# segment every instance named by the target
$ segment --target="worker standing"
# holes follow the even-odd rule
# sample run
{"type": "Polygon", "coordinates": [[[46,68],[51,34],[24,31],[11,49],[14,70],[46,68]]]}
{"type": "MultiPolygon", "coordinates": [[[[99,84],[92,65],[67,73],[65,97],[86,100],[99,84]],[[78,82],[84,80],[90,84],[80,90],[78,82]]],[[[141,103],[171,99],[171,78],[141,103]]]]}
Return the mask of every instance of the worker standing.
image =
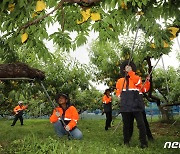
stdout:
{"type": "Polygon", "coordinates": [[[139,129],[139,139],[141,144],[141,148],[144,148],[148,146],[148,144],[146,138],[146,131],[142,113],[143,109],[144,109],[142,101],[140,99],[139,91],[137,87],[138,85],[142,83],[141,78],[135,74],[136,68],[135,64],[131,61],[132,62],[126,61],[124,61],[121,65],[121,74],[123,77],[118,80],[116,84],[116,97],[117,95],[120,99],[120,111],[122,115],[123,124],[123,128],[124,144],[129,146],[129,144],[131,137],[130,130],[135,117],[136,120],[138,129],[139,129]]]}
{"type": "Polygon", "coordinates": [[[109,130],[107,129],[111,127],[112,117],[112,99],[110,93],[111,93],[110,89],[106,89],[104,93],[104,95],[102,99],[104,110],[105,115],[106,113],[106,117],[105,130],[109,130]]]}
{"type": "Polygon", "coordinates": [[[15,107],[13,111],[14,111],[15,115],[13,122],[11,125],[12,126],[14,126],[19,118],[21,125],[25,125],[23,123],[23,111],[28,108],[28,105],[24,106],[23,103],[23,101],[19,101],[18,104],[19,105],[15,107]]]}

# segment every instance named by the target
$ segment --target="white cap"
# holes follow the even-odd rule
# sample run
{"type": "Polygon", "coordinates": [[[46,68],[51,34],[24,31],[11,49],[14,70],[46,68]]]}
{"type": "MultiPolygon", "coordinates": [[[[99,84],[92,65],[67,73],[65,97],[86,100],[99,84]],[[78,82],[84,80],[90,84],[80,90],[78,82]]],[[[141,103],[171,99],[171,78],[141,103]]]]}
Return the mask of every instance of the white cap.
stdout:
{"type": "Polygon", "coordinates": [[[23,101],[19,101],[18,104],[23,104],[23,101]]]}

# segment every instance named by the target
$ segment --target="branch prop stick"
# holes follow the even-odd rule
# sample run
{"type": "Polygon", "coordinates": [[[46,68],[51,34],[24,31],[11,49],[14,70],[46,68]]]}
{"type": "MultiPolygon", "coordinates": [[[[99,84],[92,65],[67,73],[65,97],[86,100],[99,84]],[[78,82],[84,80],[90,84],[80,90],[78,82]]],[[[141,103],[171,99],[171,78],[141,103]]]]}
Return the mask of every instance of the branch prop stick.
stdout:
{"type": "MultiPolygon", "coordinates": [[[[156,63],[153,67],[151,71],[148,75],[151,76],[152,74],[152,73],[157,65],[161,57],[162,56],[160,56],[156,63]]],[[[146,79],[141,88],[139,91],[141,91],[147,81],[147,79],[146,79]]]]}
{"type": "MultiPolygon", "coordinates": [[[[41,80],[41,85],[47,97],[53,106],[56,111],[57,111],[56,108],[55,104],[54,104],[49,95],[45,87],[44,86],[43,82],[41,80]]],[[[59,117],[64,126],[65,128],[66,126],[66,125],[64,121],[61,116],[59,117]]],[[[70,134],[70,137],[73,137],[71,133],[69,133],[71,132],[66,130],[69,136],[70,134]]]]}
{"type": "MultiPolygon", "coordinates": [[[[165,78],[166,84],[167,88],[166,86],[168,94],[169,94],[170,90],[169,89],[167,76],[165,78]]],[[[161,57],[162,61],[162,63],[164,71],[166,74],[167,75],[167,74],[164,63],[163,57],[161,57]]]]}
{"type": "Polygon", "coordinates": [[[0,80],[27,80],[34,81],[36,79],[26,78],[0,78],[0,80]]]}
{"type": "Polygon", "coordinates": [[[151,75],[158,63],[161,57],[160,57],[156,63],[153,67],[150,73],[149,72],[150,77],[151,75]]]}
{"type": "MultiPolygon", "coordinates": [[[[133,54],[136,42],[138,34],[138,32],[140,25],[139,20],[140,22],[141,16],[138,21],[138,25],[136,31],[135,37],[134,40],[131,51],[129,60],[128,61],[128,65],[129,65],[133,57],[133,54]]],[[[121,91],[122,91],[124,86],[127,75],[127,73],[125,73],[125,75],[122,87],[121,91]]]]}
{"type": "Polygon", "coordinates": [[[120,121],[114,130],[112,134],[114,134],[120,125],[121,123],[121,121],[120,121]]]}

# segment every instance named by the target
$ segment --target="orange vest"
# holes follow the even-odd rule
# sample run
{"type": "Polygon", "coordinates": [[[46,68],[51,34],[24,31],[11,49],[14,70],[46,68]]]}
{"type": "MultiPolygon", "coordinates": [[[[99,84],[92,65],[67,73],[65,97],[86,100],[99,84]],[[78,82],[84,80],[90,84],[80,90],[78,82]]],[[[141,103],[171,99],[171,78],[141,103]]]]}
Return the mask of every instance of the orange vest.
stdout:
{"type": "MultiPolygon", "coordinates": [[[[74,106],[70,106],[65,112],[64,115],[64,119],[63,119],[65,122],[66,123],[68,122],[67,126],[68,125],[70,129],[71,131],[77,124],[77,120],[78,122],[79,117],[78,113],[75,107],[74,106]]],[[[55,113],[58,111],[62,117],[63,113],[63,109],[61,107],[57,107],[57,108],[53,110],[53,113],[50,117],[50,122],[53,123],[54,123],[58,121],[58,118],[55,113]]]]}
{"type": "Polygon", "coordinates": [[[26,108],[26,107],[22,105],[22,106],[19,105],[15,107],[13,111],[16,113],[18,111],[27,109],[26,108]]]}
{"type": "MultiPolygon", "coordinates": [[[[131,90],[137,91],[140,90],[136,87],[142,84],[141,78],[139,76],[135,75],[135,72],[131,71],[129,72],[128,73],[129,77],[130,75],[129,82],[129,86],[128,90],[132,91],[131,90]]],[[[121,78],[117,81],[116,86],[116,96],[117,96],[119,97],[122,91],[126,91],[126,80],[125,78],[121,78]]]]}
{"type": "Polygon", "coordinates": [[[108,97],[107,95],[104,95],[102,99],[102,102],[105,104],[109,104],[112,100],[111,96],[108,97]]]}

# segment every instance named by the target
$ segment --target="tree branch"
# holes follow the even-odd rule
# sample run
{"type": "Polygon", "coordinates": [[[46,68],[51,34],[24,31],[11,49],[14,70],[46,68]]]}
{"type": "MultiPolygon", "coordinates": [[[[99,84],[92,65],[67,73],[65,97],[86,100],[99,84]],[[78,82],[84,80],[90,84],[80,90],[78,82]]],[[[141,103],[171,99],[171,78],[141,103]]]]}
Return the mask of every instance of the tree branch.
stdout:
{"type": "Polygon", "coordinates": [[[65,0],[61,0],[58,4],[56,8],[55,6],[55,9],[48,13],[43,16],[40,17],[34,20],[27,23],[23,26],[19,28],[18,32],[22,30],[23,29],[25,29],[30,26],[36,24],[42,20],[47,17],[51,14],[53,13],[57,10],[62,7],[65,0]]]}
{"type": "Polygon", "coordinates": [[[65,2],[78,3],[82,3],[83,2],[88,4],[97,3],[95,2],[100,2],[102,0],[65,0],[65,2]]]}
{"type": "Polygon", "coordinates": [[[83,8],[87,8],[88,6],[88,8],[93,6],[97,3],[103,0],[65,0],[65,2],[72,3],[76,3],[82,7],[83,8]]]}
{"type": "MultiPolygon", "coordinates": [[[[37,18],[34,20],[28,22],[17,30],[18,31],[13,31],[6,34],[2,36],[5,37],[15,32],[19,33],[21,30],[28,28],[28,27],[33,25],[36,24],[41,21],[45,18],[49,16],[49,15],[53,13],[57,10],[61,8],[62,8],[62,7],[64,3],[65,2],[72,3],[76,3],[80,5],[81,5],[82,2],[87,4],[91,4],[102,1],[100,0],[61,0],[55,8],[50,12],[38,18],[37,18]]],[[[64,24],[63,22],[62,25],[64,24]]]]}
{"type": "Polygon", "coordinates": [[[170,106],[179,106],[180,104],[180,103],[176,103],[172,104],[166,104],[162,105],[163,107],[170,106]]]}
{"type": "Polygon", "coordinates": [[[166,96],[158,89],[159,92],[162,96],[166,102],[166,103],[169,102],[166,96]]]}

